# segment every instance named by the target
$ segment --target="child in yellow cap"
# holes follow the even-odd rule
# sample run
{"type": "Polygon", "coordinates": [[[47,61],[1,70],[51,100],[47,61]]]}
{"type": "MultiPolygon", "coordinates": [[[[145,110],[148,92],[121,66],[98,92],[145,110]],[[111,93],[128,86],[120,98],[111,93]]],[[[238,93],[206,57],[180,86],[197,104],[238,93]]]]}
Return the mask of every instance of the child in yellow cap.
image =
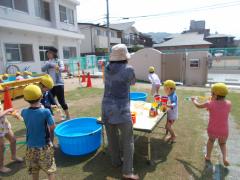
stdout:
{"type": "Polygon", "coordinates": [[[39,171],[42,170],[48,175],[48,179],[55,179],[56,166],[54,156],[54,151],[50,136],[54,133],[55,123],[53,117],[48,109],[42,107],[40,101],[42,97],[42,91],[38,86],[34,85],[29,85],[23,89],[23,93],[25,101],[26,101],[30,104],[30,108],[23,109],[21,114],[24,120],[27,131],[26,132],[26,138],[27,136],[26,142],[27,146],[26,155],[26,163],[28,170],[29,174],[32,175],[32,179],[39,179],[39,171]]]}
{"type": "Polygon", "coordinates": [[[24,79],[28,79],[32,78],[32,73],[28,71],[24,71],[23,73],[23,77],[24,79]]]}
{"type": "MultiPolygon", "coordinates": [[[[11,155],[11,159],[17,162],[23,162],[23,159],[16,156],[16,138],[14,135],[13,131],[12,131],[10,122],[7,120],[5,116],[13,112],[13,110],[12,108],[5,110],[4,111],[0,102],[0,172],[3,173],[7,173],[11,171],[12,170],[4,166],[4,147],[5,143],[4,142],[4,138],[6,138],[10,143],[11,155]]],[[[3,91],[2,85],[1,87],[0,85],[0,90],[3,91]]]]}
{"type": "Polygon", "coordinates": [[[19,72],[16,72],[16,81],[21,80],[23,80],[24,79],[21,72],[17,71],[19,72]]]}
{"type": "Polygon", "coordinates": [[[49,109],[51,112],[53,116],[53,110],[51,109],[57,107],[57,104],[55,100],[52,95],[50,90],[53,88],[54,84],[54,83],[50,75],[44,75],[41,79],[40,83],[40,87],[42,91],[43,95],[42,100],[41,98],[41,103],[44,107],[49,109]]]}
{"type": "Polygon", "coordinates": [[[153,95],[157,95],[159,94],[160,84],[161,84],[160,80],[158,76],[155,72],[155,69],[152,65],[151,67],[150,65],[149,70],[148,78],[152,85],[151,92],[152,95],[155,96],[153,95]]]}
{"type": "Polygon", "coordinates": [[[178,118],[178,97],[175,91],[176,91],[176,83],[172,80],[166,80],[163,85],[164,87],[164,91],[167,96],[168,96],[168,101],[169,103],[167,105],[168,108],[167,113],[167,121],[165,126],[166,130],[166,137],[168,133],[169,132],[171,136],[166,138],[168,141],[175,142],[176,138],[175,132],[174,131],[172,127],[174,123],[178,118]]]}
{"type": "Polygon", "coordinates": [[[225,166],[228,166],[229,164],[226,157],[226,143],[228,136],[229,132],[228,121],[229,114],[231,110],[231,103],[229,100],[225,100],[226,95],[228,94],[228,90],[227,86],[223,83],[217,83],[212,86],[211,90],[212,96],[211,100],[202,104],[198,103],[195,97],[192,97],[192,101],[194,105],[198,108],[206,108],[209,112],[209,120],[207,132],[208,132],[207,153],[205,157],[205,161],[210,161],[211,157],[211,154],[215,140],[217,139],[222,153],[223,158],[223,162],[225,166]]]}

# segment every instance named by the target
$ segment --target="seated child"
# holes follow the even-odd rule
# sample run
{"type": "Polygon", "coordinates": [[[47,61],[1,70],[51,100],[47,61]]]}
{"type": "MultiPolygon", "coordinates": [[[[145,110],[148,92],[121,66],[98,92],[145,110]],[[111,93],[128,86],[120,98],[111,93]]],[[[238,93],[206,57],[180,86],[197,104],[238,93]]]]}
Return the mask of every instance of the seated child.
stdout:
{"type": "Polygon", "coordinates": [[[3,173],[7,173],[11,171],[12,170],[4,166],[4,137],[10,142],[11,158],[14,161],[19,162],[23,162],[23,159],[16,156],[16,139],[13,132],[11,128],[11,124],[10,123],[6,118],[5,116],[10,113],[14,111],[13,110],[12,108],[7,110],[3,110],[3,108],[0,104],[0,172],[3,173]]]}
{"type": "Polygon", "coordinates": [[[16,72],[16,80],[18,81],[19,80],[23,80],[24,79],[21,73],[22,72],[17,71],[19,72],[16,72]]]}
{"type": "Polygon", "coordinates": [[[26,142],[27,146],[26,155],[26,163],[28,170],[29,174],[31,174],[33,179],[39,179],[39,171],[42,170],[48,175],[48,179],[51,180],[55,179],[56,166],[55,162],[53,145],[50,138],[54,131],[55,123],[53,117],[48,109],[41,107],[40,101],[42,97],[42,93],[40,88],[35,85],[29,85],[23,89],[24,100],[30,104],[30,108],[23,109],[21,114],[24,120],[27,131],[26,138],[27,136],[26,142]]]}
{"type": "Polygon", "coordinates": [[[33,74],[31,72],[25,71],[23,73],[23,78],[25,79],[29,79],[33,77],[31,75],[33,74]]]}
{"type": "Polygon", "coordinates": [[[165,126],[166,130],[166,136],[168,133],[169,132],[171,136],[166,138],[168,139],[166,140],[170,140],[171,142],[175,142],[176,136],[174,130],[173,131],[172,126],[174,123],[178,118],[178,99],[177,95],[175,91],[176,91],[176,83],[174,81],[170,80],[166,80],[164,83],[164,91],[168,97],[170,104],[169,104],[166,106],[170,109],[167,110],[167,121],[165,126]]]}
{"type": "Polygon", "coordinates": [[[9,74],[3,74],[2,76],[2,80],[5,81],[7,81],[9,76],[7,75],[9,74]]]}
{"type": "Polygon", "coordinates": [[[154,95],[158,95],[159,94],[160,84],[161,84],[160,80],[158,76],[155,72],[155,69],[152,65],[151,67],[150,65],[149,70],[148,78],[152,85],[151,93],[154,97],[154,95]]]}
{"type": "Polygon", "coordinates": [[[205,161],[210,161],[211,157],[211,153],[214,145],[215,140],[218,140],[218,143],[220,147],[222,154],[223,162],[225,166],[226,166],[230,165],[227,159],[226,144],[228,137],[229,131],[228,120],[229,114],[231,110],[231,103],[229,100],[225,100],[226,95],[228,94],[228,90],[227,86],[223,83],[217,83],[212,86],[211,90],[212,96],[211,100],[205,103],[200,104],[193,96],[192,98],[193,104],[198,108],[206,108],[209,112],[209,119],[207,132],[208,132],[207,153],[205,157],[205,161]]]}

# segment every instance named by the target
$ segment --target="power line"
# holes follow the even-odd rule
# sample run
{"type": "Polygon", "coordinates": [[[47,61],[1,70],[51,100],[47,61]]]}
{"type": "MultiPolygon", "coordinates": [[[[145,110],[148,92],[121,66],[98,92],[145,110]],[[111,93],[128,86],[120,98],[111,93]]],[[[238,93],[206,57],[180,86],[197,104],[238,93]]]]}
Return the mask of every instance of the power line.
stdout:
{"type": "MultiPolygon", "coordinates": [[[[240,1],[234,1],[230,2],[220,3],[204,6],[198,7],[186,9],[183,10],[173,11],[162,13],[146,15],[135,16],[127,17],[110,17],[110,19],[117,19],[112,21],[118,21],[126,19],[137,19],[155,17],[167,16],[176,15],[184,13],[196,12],[210,10],[218,9],[223,8],[229,7],[236,6],[240,5],[240,1]]],[[[97,20],[101,20],[105,18],[101,18],[97,20]]]]}
{"type": "MultiPolygon", "coordinates": [[[[231,2],[217,3],[215,4],[204,6],[192,8],[182,10],[165,12],[163,13],[154,14],[146,15],[135,16],[127,17],[108,17],[110,18],[112,22],[118,22],[124,20],[130,19],[134,20],[135,19],[146,19],[144,20],[155,18],[170,16],[174,16],[180,14],[184,14],[192,12],[206,11],[209,10],[219,9],[229,7],[236,6],[240,5],[240,1],[233,1],[231,2]]],[[[88,21],[83,21],[86,23],[90,23],[99,22],[101,19],[102,21],[106,19],[106,16],[103,16],[100,18],[88,21]]]]}

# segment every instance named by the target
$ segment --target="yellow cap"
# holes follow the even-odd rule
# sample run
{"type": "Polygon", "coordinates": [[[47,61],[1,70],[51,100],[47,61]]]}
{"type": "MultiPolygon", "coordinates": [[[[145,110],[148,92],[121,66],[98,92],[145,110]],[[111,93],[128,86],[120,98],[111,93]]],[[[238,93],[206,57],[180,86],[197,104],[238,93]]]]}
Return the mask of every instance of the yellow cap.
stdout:
{"type": "Polygon", "coordinates": [[[172,88],[176,88],[176,83],[172,80],[166,80],[164,83],[164,87],[172,88]]]}
{"type": "Polygon", "coordinates": [[[24,71],[23,74],[26,75],[32,75],[32,72],[26,71],[24,71]]]}
{"type": "Polygon", "coordinates": [[[47,75],[43,75],[45,76],[42,76],[41,80],[41,84],[42,84],[49,89],[52,89],[54,85],[53,78],[52,80],[51,76],[47,75]]]}
{"type": "Polygon", "coordinates": [[[155,71],[155,68],[152,66],[149,67],[149,72],[152,73],[155,71]]]}
{"type": "Polygon", "coordinates": [[[2,77],[4,78],[8,78],[10,76],[7,74],[3,74],[2,77]]]}
{"type": "Polygon", "coordinates": [[[227,88],[226,84],[222,83],[215,83],[215,85],[214,83],[211,89],[211,90],[215,95],[220,96],[226,96],[228,93],[228,86],[227,88]]]}
{"type": "Polygon", "coordinates": [[[36,85],[29,85],[25,87],[23,91],[24,99],[28,101],[32,101],[40,99],[42,95],[41,89],[36,85]]]}
{"type": "Polygon", "coordinates": [[[16,74],[17,75],[21,75],[21,72],[17,71],[16,74]]]}

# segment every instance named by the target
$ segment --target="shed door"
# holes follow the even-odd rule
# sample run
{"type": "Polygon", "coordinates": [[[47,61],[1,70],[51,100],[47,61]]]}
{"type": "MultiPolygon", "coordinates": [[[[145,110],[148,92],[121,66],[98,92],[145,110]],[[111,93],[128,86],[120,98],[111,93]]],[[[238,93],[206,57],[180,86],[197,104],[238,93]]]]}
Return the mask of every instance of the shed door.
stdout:
{"type": "Polygon", "coordinates": [[[161,67],[162,73],[162,80],[164,81],[168,79],[170,79],[179,82],[183,82],[184,78],[185,66],[185,55],[183,54],[163,54],[162,63],[162,69],[161,67]]]}

